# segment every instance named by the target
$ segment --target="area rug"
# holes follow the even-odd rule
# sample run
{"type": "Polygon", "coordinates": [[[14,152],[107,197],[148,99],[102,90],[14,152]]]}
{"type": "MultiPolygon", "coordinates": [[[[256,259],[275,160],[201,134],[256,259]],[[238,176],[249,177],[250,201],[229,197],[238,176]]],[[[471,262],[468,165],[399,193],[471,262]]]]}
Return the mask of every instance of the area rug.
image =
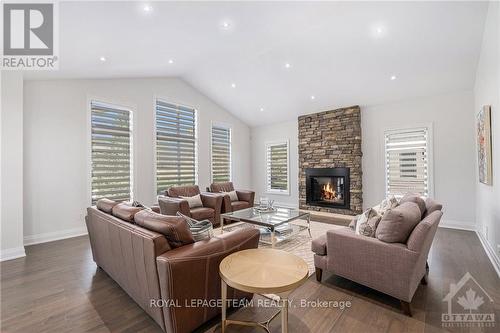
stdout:
{"type": "MultiPolygon", "coordinates": [[[[305,260],[308,266],[310,275],[314,273],[314,260],[313,253],[311,250],[311,240],[325,234],[327,230],[338,228],[343,228],[345,227],[313,221],[311,221],[311,238],[307,230],[307,229],[299,232],[295,235],[277,244],[275,248],[289,252],[298,256],[305,260]]],[[[224,231],[231,231],[239,228],[254,227],[253,225],[241,222],[224,226],[224,231]]],[[[306,220],[297,220],[292,223],[303,225],[307,225],[306,220]]],[[[259,243],[259,248],[271,248],[271,246],[263,243],[259,243]]],[[[220,234],[220,227],[213,230],[215,234],[220,234]]]]}

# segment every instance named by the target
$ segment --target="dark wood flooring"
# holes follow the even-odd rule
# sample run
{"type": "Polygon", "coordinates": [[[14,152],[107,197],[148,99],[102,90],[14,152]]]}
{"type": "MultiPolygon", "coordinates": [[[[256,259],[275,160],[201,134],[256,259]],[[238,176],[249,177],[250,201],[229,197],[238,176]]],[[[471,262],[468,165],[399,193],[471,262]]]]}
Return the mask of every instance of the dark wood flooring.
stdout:
{"type": "MultiPolygon", "coordinates": [[[[292,293],[290,297],[294,302],[289,312],[289,332],[439,332],[443,331],[464,332],[500,332],[500,282],[477,237],[473,232],[439,229],[429,258],[430,272],[427,286],[419,286],[412,303],[413,318],[401,314],[397,300],[339,277],[325,273],[321,284],[316,282],[313,276],[302,286],[292,293]],[[449,290],[450,283],[457,283],[466,272],[470,272],[493,299],[495,303],[490,305],[496,316],[495,328],[441,328],[441,315],[446,309],[446,304],[442,300],[449,290]],[[301,299],[327,301],[351,301],[351,307],[342,309],[330,307],[320,308],[300,307],[301,299]]],[[[27,257],[1,263],[1,332],[161,332],[160,328],[150,319],[106,273],[96,267],[92,259],[87,236],[70,239],[26,247],[27,257]]],[[[258,307],[240,309],[230,314],[233,318],[257,320],[265,320],[275,309],[258,307]]],[[[229,326],[228,332],[263,332],[256,328],[229,326]]],[[[219,332],[216,319],[198,331],[219,332]]],[[[271,332],[280,332],[280,321],[277,317],[271,324],[271,332]]]]}

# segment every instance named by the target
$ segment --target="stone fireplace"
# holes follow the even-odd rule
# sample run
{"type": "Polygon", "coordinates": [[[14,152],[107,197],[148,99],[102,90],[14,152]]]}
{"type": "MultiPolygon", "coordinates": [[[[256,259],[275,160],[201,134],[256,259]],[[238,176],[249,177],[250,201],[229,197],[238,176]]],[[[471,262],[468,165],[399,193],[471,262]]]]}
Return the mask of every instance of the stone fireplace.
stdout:
{"type": "Polygon", "coordinates": [[[299,205],[301,209],[351,215],[362,213],[362,174],[361,161],[362,157],[361,146],[361,114],[359,105],[345,108],[301,116],[298,118],[299,142],[299,205]]]}

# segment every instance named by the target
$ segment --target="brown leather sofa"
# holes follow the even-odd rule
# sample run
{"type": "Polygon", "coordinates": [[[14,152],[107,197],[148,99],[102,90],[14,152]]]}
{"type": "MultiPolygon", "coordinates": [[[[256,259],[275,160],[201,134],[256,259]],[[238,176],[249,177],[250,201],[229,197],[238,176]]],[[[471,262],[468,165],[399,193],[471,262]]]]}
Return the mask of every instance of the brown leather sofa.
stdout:
{"type": "MultiPolygon", "coordinates": [[[[229,195],[224,195],[222,206],[222,212],[225,213],[231,212],[251,207],[255,206],[254,205],[255,192],[246,190],[235,190],[238,197],[238,201],[231,201],[229,195]]],[[[234,191],[234,187],[232,182],[220,182],[218,183],[212,183],[210,186],[210,191],[213,193],[217,193],[234,191]]]]}
{"type": "MultiPolygon", "coordinates": [[[[202,324],[220,314],[220,307],[213,303],[220,298],[220,281],[218,267],[222,259],[231,253],[250,248],[257,248],[259,236],[258,230],[249,228],[226,233],[209,239],[173,248],[164,234],[141,227],[134,223],[135,214],[143,208],[135,207],[115,207],[116,203],[110,203],[87,208],[86,220],[94,261],[102,269],[122,287],[127,293],[166,333],[180,333],[191,332],[202,324]],[[180,306],[151,306],[152,301],[161,304],[157,300],[174,301],[180,306]],[[212,303],[196,307],[185,306],[193,300],[204,300],[212,303]]],[[[236,299],[248,298],[253,295],[231,290],[228,296],[236,299]]],[[[167,217],[175,220],[180,217],[167,217]]],[[[162,218],[166,217],[152,212],[162,218]]]]}
{"type": "Polygon", "coordinates": [[[171,187],[162,193],[164,196],[159,199],[159,205],[162,214],[169,215],[174,215],[178,212],[198,220],[208,219],[217,227],[220,223],[220,215],[222,206],[223,196],[219,194],[206,192],[201,193],[197,185],[190,186],[181,186],[171,187]],[[203,205],[202,207],[190,208],[187,200],[180,198],[180,196],[191,197],[200,194],[203,205]]]}

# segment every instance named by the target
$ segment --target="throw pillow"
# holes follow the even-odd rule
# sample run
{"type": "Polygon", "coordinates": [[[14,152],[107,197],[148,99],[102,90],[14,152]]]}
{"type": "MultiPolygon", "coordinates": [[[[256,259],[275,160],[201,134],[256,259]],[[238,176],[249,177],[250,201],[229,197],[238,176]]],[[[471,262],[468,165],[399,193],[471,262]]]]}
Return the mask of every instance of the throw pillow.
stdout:
{"type": "Polygon", "coordinates": [[[212,223],[208,220],[203,220],[199,221],[193,218],[187,216],[179,212],[178,211],[176,215],[183,218],[187,224],[194,238],[195,242],[201,240],[213,237],[213,227],[212,223]]]}
{"type": "Polygon", "coordinates": [[[229,195],[231,202],[238,201],[238,198],[237,193],[234,189],[233,191],[229,191],[227,192],[223,191],[224,194],[229,195]]]}
{"type": "Polygon", "coordinates": [[[359,228],[359,234],[369,237],[375,237],[377,227],[382,217],[383,216],[377,215],[370,218],[366,222],[361,224],[359,228]]]}
{"type": "Polygon", "coordinates": [[[188,202],[189,208],[191,208],[202,207],[203,205],[200,194],[193,196],[190,197],[186,196],[179,196],[180,198],[185,200],[188,202]]]}
{"type": "Polygon", "coordinates": [[[365,224],[372,218],[377,216],[378,215],[376,211],[372,208],[370,208],[358,216],[358,218],[356,222],[355,231],[356,234],[363,235],[363,233],[361,233],[362,227],[365,224]]]}
{"type": "Polygon", "coordinates": [[[400,200],[400,204],[407,202],[413,202],[417,204],[421,212],[421,216],[423,216],[426,210],[426,204],[424,200],[417,194],[410,193],[406,193],[400,200]]]}
{"type": "Polygon", "coordinates": [[[172,248],[174,248],[189,244],[194,243],[194,239],[183,217],[162,215],[152,211],[147,210],[143,210],[136,214],[134,218],[136,224],[147,229],[163,234],[172,248]]]}
{"type": "Polygon", "coordinates": [[[380,221],[376,230],[375,235],[379,240],[390,243],[405,243],[414,228],[421,220],[421,214],[420,209],[416,203],[412,202],[405,202],[397,207],[387,210],[380,221]]]}
{"type": "Polygon", "coordinates": [[[394,208],[398,206],[398,200],[394,197],[396,196],[390,196],[385,199],[380,203],[378,211],[379,214],[382,215],[384,214],[386,210],[394,208]]]}

